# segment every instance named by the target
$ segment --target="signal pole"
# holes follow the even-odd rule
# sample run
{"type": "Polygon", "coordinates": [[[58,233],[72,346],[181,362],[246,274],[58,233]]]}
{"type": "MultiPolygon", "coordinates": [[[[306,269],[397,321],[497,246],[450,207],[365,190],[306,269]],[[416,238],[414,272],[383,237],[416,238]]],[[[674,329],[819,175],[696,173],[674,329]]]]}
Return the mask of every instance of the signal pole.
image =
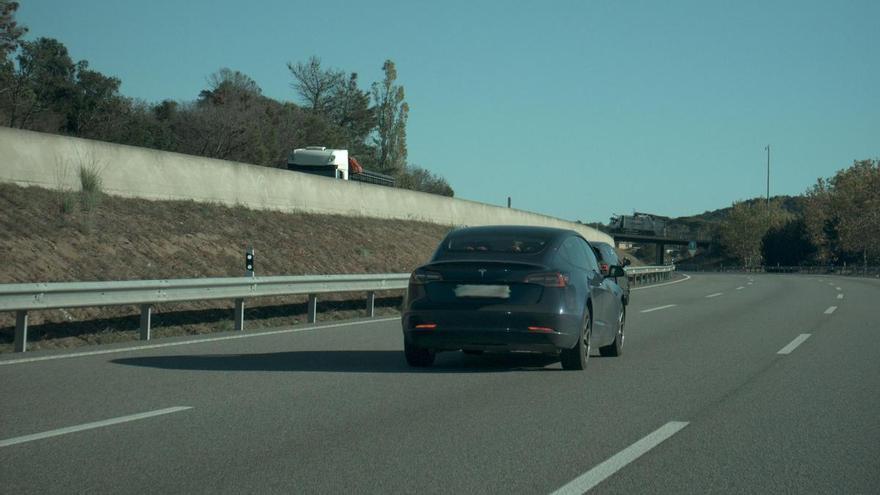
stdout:
{"type": "Polygon", "coordinates": [[[766,147],[767,155],[767,191],[766,202],[768,211],[769,211],[770,191],[770,146],[769,143],[766,147]]]}

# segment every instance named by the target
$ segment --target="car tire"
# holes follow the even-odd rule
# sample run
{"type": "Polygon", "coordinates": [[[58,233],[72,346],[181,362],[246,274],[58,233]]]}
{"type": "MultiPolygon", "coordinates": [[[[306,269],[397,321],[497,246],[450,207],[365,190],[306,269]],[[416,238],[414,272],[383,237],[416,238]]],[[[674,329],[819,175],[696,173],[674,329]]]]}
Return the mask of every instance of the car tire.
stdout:
{"type": "Polygon", "coordinates": [[[580,334],[576,345],[571,349],[563,349],[560,354],[562,368],[565,370],[584,370],[589,357],[592,328],[592,321],[591,312],[588,310],[582,330],[580,334]]]}
{"type": "Polygon", "coordinates": [[[626,311],[625,306],[622,306],[621,312],[619,316],[619,321],[618,330],[614,341],[607,346],[603,346],[599,348],[600,354],[601,356],[610,357],[616,357],[621,355],[623,350],[623,345],[625,340],[625,336],[624,332],[626,319],[626,311]]]}
{"type": "Polygon", "coordinates": [[[404,351],[407,364],[413,367],[430,367],[434,362],[436,354],[433,350],[421,348],[412,345],[405,341],[404,344],[404,351]]]}

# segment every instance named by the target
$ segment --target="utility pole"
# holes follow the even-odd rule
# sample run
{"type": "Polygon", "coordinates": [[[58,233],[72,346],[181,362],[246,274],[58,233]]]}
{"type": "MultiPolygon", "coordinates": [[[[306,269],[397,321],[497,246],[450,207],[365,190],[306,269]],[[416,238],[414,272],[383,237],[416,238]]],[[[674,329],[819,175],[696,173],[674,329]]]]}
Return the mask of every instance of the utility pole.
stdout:
{"type": "Polygon", "coordinates": [[[769,143],[766,147],[767,155],[767,194],[766,198],[767,209],[769,212],[770,198],[770,146],[769,143]]]}

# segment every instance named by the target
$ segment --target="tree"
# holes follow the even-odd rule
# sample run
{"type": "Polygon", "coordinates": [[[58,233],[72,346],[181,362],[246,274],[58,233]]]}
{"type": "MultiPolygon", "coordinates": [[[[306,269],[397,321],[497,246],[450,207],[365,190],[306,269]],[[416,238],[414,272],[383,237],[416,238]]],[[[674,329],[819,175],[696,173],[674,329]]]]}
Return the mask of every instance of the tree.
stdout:
{"type": "Polygon", "coordinates": [[[14,1],[0,0],[0,60],[6,61],[9,54],[15,51],[18,47],[20,38],[29,30],[23,26],[19,26],[15,20],[15,14],[20,4],[14,1]]]}
{"type": "Polygon", "coordinates": [[[17,57],[18,65],[13,74],[8,98],[4,101],[7,117],[7,124],[11,127],[29,128],[39,130],[57,131],[63,124],[75,91],[75,79],[76,67],[71,59],[65,46],[57,40],[49,38],[40,38],[35,41],[21,43],[21,52],[17,57]]]}
{"type": "Polygon", "coordinates": [[[76,69],[74,89],[66,115],[66,132],[76,136],[100,138],[109,130],[105,127],[114,121],[115,113],[125,111],[121,108],[125,103],[118,92],[121,82],[118,78],[105,76],[102,73],[88,69],[88,62],[83,60],[76,64],[76,69]]]}
{"type": "Polygon", "coordinates": [[[791,218],[791,214],[784,211],[778,201],[771,201],[769,208],[764,202],[735,202],[720,228],[720,240],[722,245],[729,254],[735,257],[746,266],[756,266],[762,264],[762,240],[770,229],[780,226],[791,218]]]}
{"type": "Polygon", "coordinates": [[[827,180],[819,179],[816,185],[807,192],[807,207],[805,217],[809,233],[820,249],[820,256],[827,261],[834,262],[859,260],[867,263],[868,258],[877,259],[880,255],[880,160],[860,160],[847,169],[838,171],[834,177],[827,180]]]}
{"type": "Polygon", "coordinates": [[[762,253],[765,264],[770,265],[796,266],[809,262],[816,253],[816,248],[810,240],[806,225],[802,217],[787,222],[783,225],[771,228],[763,237],[761,245],[762,253]]]}
{"type": "Polygon", "coordinates": [[[380,172],[396,175],[403,171],[406,165],[407,156],[406,137],[406,129],[409,107],[405,100],[404,88],[396,84],[397,73],[394,61],[386,60],[383,66],[385,77],[382,82],[372,83],[372,96],[375,103],[376,121],[377,127],[373,143],[376,147],[377,166],[380,172]]]}
{"type": "Polygon", "coordinates": [[[322,116],[327,116],[327,111],[334,94],[343,82],[344,76],[343,72],[331,69],[323,69],[319,57],[311,56],[306,63],[299,62],[295,64],[288,62],[287,66],[295,80],[291,85],[296,90],[312,111],[322,116]]]}
{"type": "Polygon", "coordinates": [[[241,103],[246,104],[254,101],[262,95],[262,90],[252,78],[238,71],[227,68],[222,68],[208,76],[209,88],[200,92],[199,101],[203,103],[219,104],[230,103],[241,103]]]}
{"type": "Polygon", "coordinates": [[[351,73],[347,81],[339,84],[334,90],[328,104],[328,117],[330,121],[341,129],[345,136],[347,148],[355,155],[360,155],[366,158],[365,151],[370,151],[364,142],[375,127],[375,117],[374,112],[370,105],[370,94],[359,88],[357,83],[358,77],[357,73],[351,73]]]}

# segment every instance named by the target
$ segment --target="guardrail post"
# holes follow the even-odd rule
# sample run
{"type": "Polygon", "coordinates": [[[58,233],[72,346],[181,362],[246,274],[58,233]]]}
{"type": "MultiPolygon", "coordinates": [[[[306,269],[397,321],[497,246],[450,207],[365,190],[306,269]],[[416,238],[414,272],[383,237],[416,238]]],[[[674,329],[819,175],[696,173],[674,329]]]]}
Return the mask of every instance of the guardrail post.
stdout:
{"type": "Polygon", "coordinates": [[[28,316],[27,311],[21,310],[16,311],[16,322],[14,338],[14,352],[25,352],[27,347],[27,330],[28,316]]]}
{"type": "Polygon", "coordinates": [[[140,340],[151,340],[151,305],[147,304],[143,304],[139,306],[141,311],[140,320],[140,340]]]}
{"type": "Polygon", "coordinates": [[[234,320],[234,331],[244,331],[244,310],[245,306],[243,297],[235,299],[234,320]]]}
{"type": "Polygon", "coordinates": [[[314,294],[308,294],[308,310],[307,323],[316,323],[317,303],[317,296],[314,294]]]}
{"type": "Polygon", "coordinates": [[[367,311],[368,317],[373,318],[375,315],[375,291],[370,291],[367,295],[367,311]]]}

